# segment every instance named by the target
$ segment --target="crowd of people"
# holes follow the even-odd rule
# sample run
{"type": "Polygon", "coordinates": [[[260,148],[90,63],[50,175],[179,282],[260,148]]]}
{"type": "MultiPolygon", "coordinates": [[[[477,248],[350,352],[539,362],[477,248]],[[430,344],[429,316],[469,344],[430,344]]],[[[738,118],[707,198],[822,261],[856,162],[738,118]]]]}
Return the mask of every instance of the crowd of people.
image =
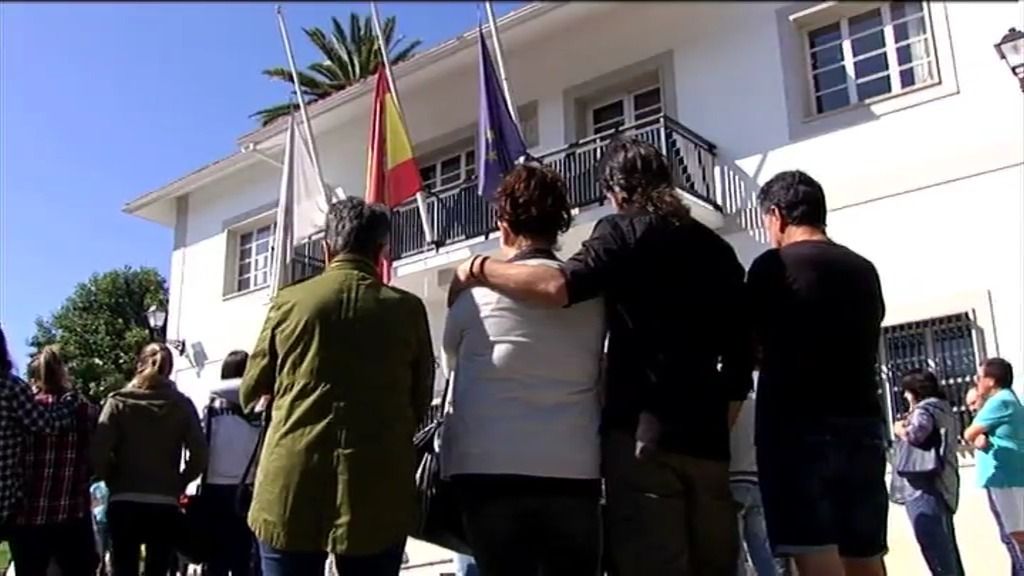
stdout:
{"type": "Polygon", "coordinates": [[[111,394],[100,409],[72,387],[58,348],[48,345],[28,364],[28,383],[15,376],[4,337],[0,330],[2,385],[0,392],[0,529],[0,541],[8,541],[18,576],[45,576],[54,565],[62,576],[127,575],[177,575],[189,562],[181,555],[191,549],[181,505],[191,482],[199,480],[192,497],[201,493],[209,541],[204,573],[211,576],[258,574],[258,564],[252,567],[254,540],[237,505],[253,475],[247,468],[261,430],[260,420],[244,414],[238,401],[238,385],[248,356],[245,352],[232,352],[221,366],[224,385],[213,390],[201,422],[196,406],[171,381],[173,356],[165,344],[151,343],[138,356],[135,376],[127,386],[111,394]]]}
{"type": "MultiPolygon", "coordinates": [[[[1024,409],[1012,390],[1012,366],[1000,358],[985,359],[968,402],[978,414],[962,432],[936,375],[922,368],[900,376],[910,410],[896,425],[890,487],[885,484],[889,439],[877,379],[877,351],[885,309],[878,272],[870,261],[827,237],[825,193],[815,179],[800,171],[782,172],[763,185],[757,198],[772,245],[745,270],[729,242],[691,216],[673,187],[671,167],[659,150],[637,139],[611,142],[598,167],[598,181],[616,212],[600,220],[579,251],[564,262],[556,254],[559,236],[571,226],[571,209],[561,175],[527,158],[505,177],[494,202],[502,259],[476,255],[458,267],[450,286],[441,360],[446,379],[439,449],[442,476],[454,489],[467,544],[482,576],[621,576],[774,574],[883,576],[890,500],[903,505],[932,574],[964,574],[953,523],[960,493],[957,452],[961,436],[975,448],[980,486],[985,488],[1016,576],[1024,573],[1024,409]]],[[[52,558],[66,575],[93,574],[99,561],[93,535],[109,527],[113,576],[138,575],[142,545],[147,576],[168,575],[182,545],[181,497],[195,480],[216,550],[206,562],[209,575],[320,576],[329,560],[339,575],[397,575],[418,515],[416,434],[431,412],[436,367],[426,309],[419,297],[381,282],[377,264],[387,251],[391,222],[386,208],[348,197],[329,206],[324,227],[325,272],[277,293],[252,353],[231,352],[203,416],[170,380],[172,356],[165,346],[151,343],[140,353],[135,379],[107,399],[100,415],[70,387],[57,350],[44,349],[25,383],[15,376],[5,351],[0,398],[0,518],[20,575],[42,574],[52,558]],[[104,517],[90,518],[90,488],[110,491],[104,517]]]]}

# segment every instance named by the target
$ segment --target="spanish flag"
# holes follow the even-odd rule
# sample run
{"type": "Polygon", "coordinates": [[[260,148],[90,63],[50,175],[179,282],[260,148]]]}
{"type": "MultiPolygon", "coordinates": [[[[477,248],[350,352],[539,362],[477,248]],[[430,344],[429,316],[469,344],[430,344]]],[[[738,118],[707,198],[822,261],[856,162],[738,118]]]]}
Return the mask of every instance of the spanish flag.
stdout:
{"type": "Polygon", "coordinates": [[[412,152],[412,148],[384,66],[380,66],[377,73],[376,87],[371,118],[367,172],[366,201],[381,203],[393,208],[416,195],[422,188],[422,180],[412,152]]]}

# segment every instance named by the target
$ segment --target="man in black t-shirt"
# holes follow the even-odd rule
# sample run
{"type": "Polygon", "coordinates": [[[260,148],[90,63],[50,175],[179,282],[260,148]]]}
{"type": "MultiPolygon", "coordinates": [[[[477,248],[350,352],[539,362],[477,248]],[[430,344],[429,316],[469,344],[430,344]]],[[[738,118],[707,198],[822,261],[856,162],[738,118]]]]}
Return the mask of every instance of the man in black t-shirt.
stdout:
{"type": "Polygon", "coordinates": [[[761,488],[770,542],[777,555],[795,557],[801,575],[884,575],[888,502],[884,476],[886,466],[883,422],[876,375],[876,363],[884,305],[878,273],[871,262],[825,236],[826,206],[822,186],[801,171],[779,173],[761,188],[758,199],[774,248],[760,255],[749,268],[747,283],[756,339],[761,348],[756,419],[756,440],[761,488]]]}
{"type": "Polygon", "coordinates": [[[620,576],[734,576],[738,549],[737,509],[729,487],[729,426],[752,387],[753,350],[743,291],[744,270],[730,244],[691,216],[672,183],[672,168],[657,148],[636,139],[610,143],[599,167],[599,183],[618,212],[600,220],[581,249],[565,263],[564,270],[502,262],[478,256],[459,267],[451,294],[473,283],[486,285],[515,298],[552,306],[566,306],[603,296],[609,325],[606,400],[602,416],[603,466],[607,503],[608,559],[610,571],[620,576]]]}

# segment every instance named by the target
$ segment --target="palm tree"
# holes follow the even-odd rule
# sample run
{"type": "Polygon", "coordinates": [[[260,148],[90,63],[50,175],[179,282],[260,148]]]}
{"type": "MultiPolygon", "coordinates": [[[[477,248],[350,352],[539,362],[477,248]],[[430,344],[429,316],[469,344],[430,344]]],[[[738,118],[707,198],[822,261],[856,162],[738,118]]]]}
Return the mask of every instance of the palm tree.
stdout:
{"type": "MultiPolygon", "coordinates": [[[[336,17],[332,17],[332,34],[328,34],[318,27],[303,28],[303,32],[325,57],[325,61],[313,63],[298,73],[302,96],[307,104],[320,100],[354,85],[376,73],[381,63],[379,44],[372,28],[370,16],[361,17],[354,12],[350,14],[349,28],[347,32],[336,17]]],[[[395,16],[389,16],[382,22],[382,32],[391,63],[395,64],[411,58],[422,42],[417,39],[411,40],[403,47],[399,47],[405,40],[404,36],[394,38],[396,23],[395,16]]],[[[258,117],[264,127],[280,117],[287,115],[298,108],[298,104],[293,101],[288,103],[275,105],[255,112],[249,117],[258,117]]],[[[293,78],[289,69],[285,67],[277,67],[262,71],[265,76],[293,84],[293,78]]]]}

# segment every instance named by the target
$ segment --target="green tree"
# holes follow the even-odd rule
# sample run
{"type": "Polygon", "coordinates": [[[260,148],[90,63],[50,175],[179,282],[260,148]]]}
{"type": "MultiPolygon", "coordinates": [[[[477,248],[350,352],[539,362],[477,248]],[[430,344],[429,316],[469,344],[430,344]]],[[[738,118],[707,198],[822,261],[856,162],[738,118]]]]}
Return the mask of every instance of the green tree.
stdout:
{"type": "Polygon", "coordinates": [[[94,274],[85,282],[79,283],[60,307],[47,318],[37,317],[35,334],[27,341],[37,354],[46,345],[55,344],[59,345],[72,381],[93,400],[100,401],[108,394],[126,384],[133,377],[135,357],[143,345],[152,339],[146,319],[146,311],[151,305],[166,306],[166,281],[156,269],[144,267],[140,268],[125,267],[100,274],[94,274]]]}
{"type": "MultiPolygon", "coordinates": [[[[349,27],[347,31],[336,17],[332,17],[332,31],[330,35],[318,27],[303,28],[304,33],[323,55],[324,61],[310,64],[306,71],[298,70],[302,96],[307,104],[320,100],[345,89],[376,73],[381,62],[379,45],[369,16],[362,17],[353,11],[350,15],[349,27]]],[[[391,63],[395,64],[411,58],[421,43],[417,38],[402,46],[405,36],[395,38],[396,18],[390,15],[382,22],[382,33],[391,63]]],[[[254,112],[250,117],[258,117],[263,127],[299,108],[297,101],[277,105],[254,112]]],[[[293,85],[293,77],[288,67],[277,67],[262,71],[264,75],[293,85]]]]}

